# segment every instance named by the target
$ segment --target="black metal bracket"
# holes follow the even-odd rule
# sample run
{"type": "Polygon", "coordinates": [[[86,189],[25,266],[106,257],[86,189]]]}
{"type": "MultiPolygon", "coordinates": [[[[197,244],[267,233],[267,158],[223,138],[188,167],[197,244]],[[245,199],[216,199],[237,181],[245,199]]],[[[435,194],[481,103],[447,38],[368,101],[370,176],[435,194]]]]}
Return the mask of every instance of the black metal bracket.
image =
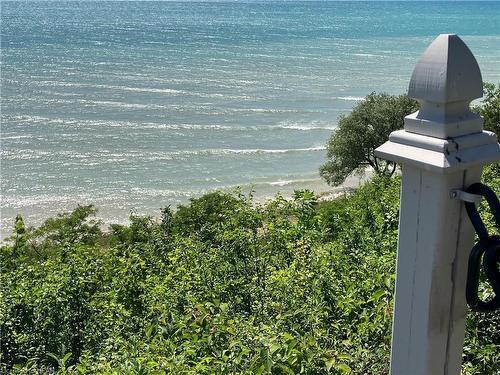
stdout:
{"type": "Polygon", "coordinates": [[[488,204],[498,226],[500,229],[500,203],[494,191],[484,184],[476,183],[468,187],[466,191],[453,190],[450,195],[454,198],[458,198],[464,201],[467,213],[478,236],[479,240],[472,249],[469,258],[466,288],[466,300],[471,309],[475,311],[488,312],[500,309],[500,273],[499,269],[500,259],[500,236],[490,235],[477,209],[476,204],[484,197],[488,204]],[[487,280],[491,286],[495,295],[490,301],[484,301],[480,299],[478,293],[481,270],[481,263],[487,280]]]}

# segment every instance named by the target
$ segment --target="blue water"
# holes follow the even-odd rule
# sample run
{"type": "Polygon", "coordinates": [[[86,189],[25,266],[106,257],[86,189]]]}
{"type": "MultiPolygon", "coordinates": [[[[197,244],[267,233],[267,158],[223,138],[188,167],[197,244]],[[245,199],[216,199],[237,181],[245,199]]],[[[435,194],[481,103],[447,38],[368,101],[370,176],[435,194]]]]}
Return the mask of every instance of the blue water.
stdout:
{"type": "Polygon", "coordinates": [[[279,189],[309,186],[326,189],[320,182],[318,168],[325,160],[324,146],[340,115],[347,113],[359,98],[373,91],[404,93],[416,60],[433,38],[441,33],[458,33],[474,52],[486,81],[500,82],[500,2],[256,2],[1,2],[2,123],[1,142],[2,233],[11,227],[14,215],[21,212],[32,225],[55,213],[69,209],[80,203],[95,203],[106,221],[123,221],[133,208],[142,213],[154,213],[160,206],[173,205],[216,188],[253,187],[261,194],[272,194],[279,189]]]}

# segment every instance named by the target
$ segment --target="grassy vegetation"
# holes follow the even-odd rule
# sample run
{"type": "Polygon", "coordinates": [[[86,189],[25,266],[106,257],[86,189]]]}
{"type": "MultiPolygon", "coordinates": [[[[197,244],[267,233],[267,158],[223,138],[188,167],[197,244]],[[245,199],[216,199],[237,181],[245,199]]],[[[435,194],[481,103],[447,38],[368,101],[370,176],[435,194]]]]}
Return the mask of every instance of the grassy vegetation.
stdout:
{"type": "MultiPolygon", "coordinates": [[[[166,207],[159,218],[132,216],[128,226],[112,225],[109,232],[101,233],[93,207],[79,207],[71,213],[52,218],[38,228],[25,228],[21,218],[17,220],[12,241],[1,248],[0,260],[2,268],[0,285],[1,370],[14,373],[107,374],[323,374],[382,374],[388,372],[399,202],[399,178],[377,177],[350,195],[320,205],[312,192],[300,191],[290,200],[279,197],[263,205],[255,204],[250,197],[219,192],[208,194],[173,212],[166,207]]],[[[500,315],[468,314],[463,374],[492,374],[498,371],[498,353],[500,342],[500,315]]],[[[500,169],[498,165],[487,169],[485,181],[500,193],[500,169]]]]}

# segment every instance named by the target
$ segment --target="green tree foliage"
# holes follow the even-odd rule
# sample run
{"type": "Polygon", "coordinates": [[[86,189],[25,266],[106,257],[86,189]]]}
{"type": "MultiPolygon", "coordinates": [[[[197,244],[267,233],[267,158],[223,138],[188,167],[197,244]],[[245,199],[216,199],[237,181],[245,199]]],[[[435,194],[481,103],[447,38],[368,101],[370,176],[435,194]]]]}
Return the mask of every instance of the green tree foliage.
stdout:
{"type": "Polygon", "coordinates": [[[42,241],[45,246],[50,247],[55,246],[70,245],[79,243],[90,244],[95,244],[98,238],[102,236],[100,228],[100,221],[92,218],[98,210],[92,205],[83,206],[79,206],[70,213],[59,214],[56,218],[51,218],[47,220],[38,228],[34,231],[32,236],[37,239],[42,241]]]}
{"type": "MultiPolygon", "coordinates": [[[[36,229],[21,231],[20,219],[16,220],[16,233],[25,237],[24,249],[14,239],[0,249],[1,272],[0,277],[0,372],[9,371],[13,374],[49,373],[70,374],[351,374],[380,374],[388,371],[399,203],[399,179],[380,176],[367,183],[352,194],[330,202],[320,202],[311,191],[298,191],[292,199],[277,198],[264,204],[257,204],[247,196],[217,192],[195,199],[175,212],[165,208],[159,220],[146,216],[131,215],[130,225],[114,226],[107,234],[96,230],[95,209],[78,207],[75,212],[52,219],[36,229]]],[[[470,313],[468,317],[463,374],[492,374],[496,372],[500,337],[498,316],[470,313]]],[[[491,167],[484,173],[488,184],[500,192],[499,167],[491,167]]],[[[489,225],[494,225],[490,216],[485,215],[489,225]]]]}
{"type": "Polygon", "coordinates": [[[330,184],[336,186],[341,184],[350,175],[354,172],[363,172],[368,165],[379,175],[385,174],[392,175],[396,168],[395,163],[384,161],[374,156],[374,150],[388,139],[390,133],[403,127],[403,118],[418,109],[418,103],[414,100],[405,95],[396,96],[383,93],[371,93],[354,108],[350,114],[339,119],[338,126],[327,144],[327,153],[328,161],[321,167],[320,172],[323,178],[330,184]]]}
{"type": "Polygon", "coordinates": [[[491,83],[484,83],[484,94],[482,102],[479,106],[475,106],[472,110],[482,116],[484,120],[484,128],[494,132],[498,135],[500,135],[500,84],[496,87],[491,83]]]}

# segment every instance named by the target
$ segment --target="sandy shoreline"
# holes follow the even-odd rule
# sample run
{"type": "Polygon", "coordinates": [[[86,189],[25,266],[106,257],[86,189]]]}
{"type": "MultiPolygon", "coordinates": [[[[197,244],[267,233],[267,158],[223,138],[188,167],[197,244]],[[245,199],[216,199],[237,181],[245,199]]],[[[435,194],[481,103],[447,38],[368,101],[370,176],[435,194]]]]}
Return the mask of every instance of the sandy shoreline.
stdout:
{"type": "MultiPolygon", "coordinates": [[[[69,212],[79,204],[83,205],[94,204],[98,210],[97,216],[103,223],[103,230],[107,229],[110,224],[129,224],[129,217],[132,212],[140,216],[149,215],[155,218],[159,218],[161,208],[169,205],[174,209],[181,204],[189,204],[189,198],[197,198],[203,194],[191,197],[187,197],[181,201],[171,202],[167,199],[162,199],[161,195],[139,202],[129,202],[125,205],[113,205],[113,197],[109,197],[109,201],[101,202],[69,200],[63,203],[53,204],[49,206],[34,208],[33,206],[15,211],[22,215],[26,226],[39,226],[43,221],[60,213],[69,212]]],[[[255,203],[262,204],[280,194],[286,198],[292,197],[294,191],[306,189],[313,191],[318,196],[320,201],[330,200],[347,193],[361,184],[366,178],[355,176],[348,178],[342,186],[332,187],[327,184],[319,177],[314,179],[294,181],[280,181],[269,184],[259,183],[252,185],[220,189],[229,193],[239,191],[246,195],[252,194],[255,203]]],[[[3,211],[1,215],[0,241],[3,241],[12,234],[15,214],[5,215],[3,211]]]]}

